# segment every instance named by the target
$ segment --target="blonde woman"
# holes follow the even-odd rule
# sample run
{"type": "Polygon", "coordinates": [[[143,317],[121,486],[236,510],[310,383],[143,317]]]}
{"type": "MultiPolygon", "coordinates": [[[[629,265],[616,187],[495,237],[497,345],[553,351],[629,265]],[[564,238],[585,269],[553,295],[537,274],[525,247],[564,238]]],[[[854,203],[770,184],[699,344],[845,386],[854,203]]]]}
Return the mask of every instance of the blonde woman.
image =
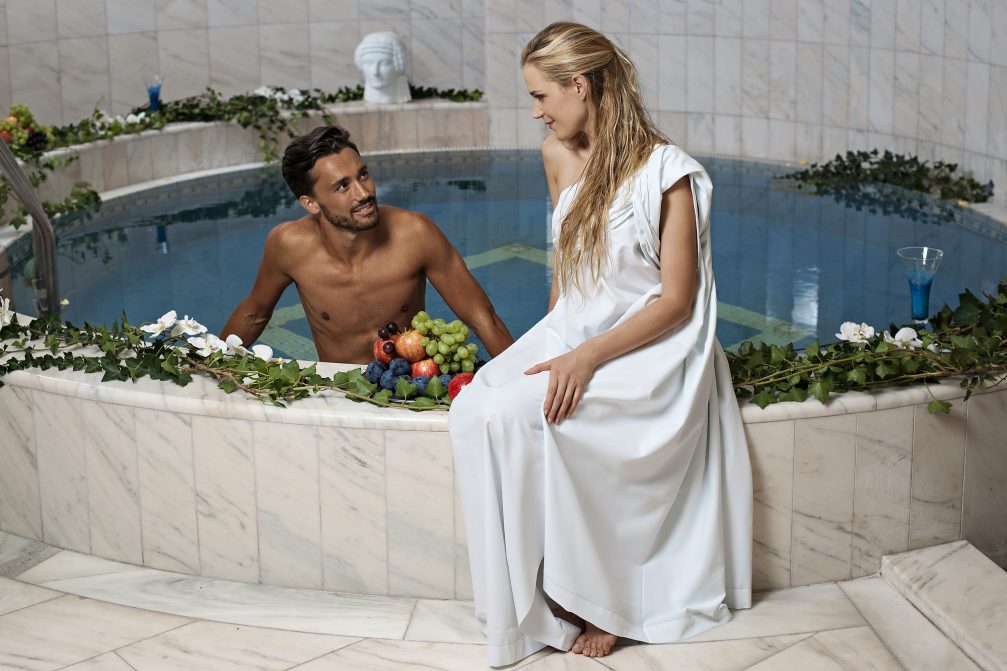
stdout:
{"type": "Polygon", "coordinates": [[[642,105],[635,68],[625,54],[601,33],[574,23],[553,23],[534,37],[523,50],[522,66],[535,117],[552,129],[541,150],[553,202],[554,278],[548,315],[488,365],[456,399],[450,414],[450,429],[467,533],[476,610],[488,639],[490,665],[508,665],[546,646],[597,657],[608,655],[618,637],[653,643],[681,640],[730,620],[729,608],[750,607],[752,482],[747,447],[725,356],[715,336],[716,302],[709,233],[712,184],[703,167],[656,129],[642,105]]]}

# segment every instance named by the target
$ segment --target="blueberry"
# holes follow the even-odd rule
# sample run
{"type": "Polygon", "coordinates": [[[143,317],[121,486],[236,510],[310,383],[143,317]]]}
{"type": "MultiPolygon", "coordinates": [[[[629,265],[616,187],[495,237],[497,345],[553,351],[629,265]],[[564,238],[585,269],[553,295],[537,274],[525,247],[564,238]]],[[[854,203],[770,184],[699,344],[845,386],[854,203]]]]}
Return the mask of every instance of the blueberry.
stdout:
{"type": "Polygon", "coordinates": [[[453,376],[446,374],[443,375],[438,376],[445,387],[446,389],[449,384],[450,384],[450,381],[452,377],[453,376]]]}
{"type": "Polygon", "coordinates": [[[418,376],[412,379],[412,381],[417,387],[417,395],[423,394],[430,379],[428,376],[418,376]]]}
{"type": "Polygon", "coordinates": [[[365,378],[372,383],[378,383],[383,375],[387,370],[386,366],[379,361],[373,360],[368,366],[364,374],[365,378]]]}
{"type": "Polygon", "coordinates": [[[411,364],[403,358],[396,358],[391,360],[388,370],[393,372],[397,375],[408,375],[411,371],[411,364]]]}

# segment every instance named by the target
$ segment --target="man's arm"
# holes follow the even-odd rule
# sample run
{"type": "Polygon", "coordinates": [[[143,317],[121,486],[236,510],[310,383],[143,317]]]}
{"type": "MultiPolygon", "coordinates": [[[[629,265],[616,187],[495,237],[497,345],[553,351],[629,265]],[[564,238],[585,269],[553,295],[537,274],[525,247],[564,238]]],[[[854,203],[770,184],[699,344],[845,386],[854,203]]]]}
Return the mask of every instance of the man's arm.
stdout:
{"type": "Polygon", "coordinates": [[[255,282],[250,293],[236,308],[221,331],[221,337],[226,339],[227,335],[234,334],[240,337],[245,346],[250,346],[261,334],[267,324],[282,293],[293,280],[282,268],[282,234],[281,227],[277,227],[267,236],[263,256],[255,282]]]}
{"type": "Polygon", "coordinates": [[[482,342],[491,356],[496,356],[515,341],[505,325],[496,313],[488,297],[466,266],[462,257],[434,223],[425,217],[421,217],[423,222],[420,235],[426,241],[424,259],[424,273],[450,308],[475,334],[482,342]]]}

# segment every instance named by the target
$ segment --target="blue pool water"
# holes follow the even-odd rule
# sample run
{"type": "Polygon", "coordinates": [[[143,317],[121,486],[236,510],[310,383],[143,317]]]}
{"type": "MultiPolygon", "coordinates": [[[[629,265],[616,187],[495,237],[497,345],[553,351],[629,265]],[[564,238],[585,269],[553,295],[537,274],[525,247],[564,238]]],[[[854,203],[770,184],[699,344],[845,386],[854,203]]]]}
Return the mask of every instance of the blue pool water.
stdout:
{"type": "MultiPolygon", "coordinates": [[[[785,168],[741,161],[702,159],[714,182],[712,229],[719,307],[718,337],[727,348],[747,339],[802,344],[814,337],[832,342],[842,320],[865,321],[879,328],[911,321],[907,277],[894,251],[902,246],[927,245],[946,252],[931,291],[931,314],[966,288],[990,291],[1007,269],[1007,232],[1000,224],[966,209],[899,192],[843,198],[811,195],[771,179],[785,168]]],[[[91,218],[73,217],[58,223],[60,293],[70,301],[62,314],[73,322],[109,323],[125,311],[133,323],[154,320],[169,309],[195,317],[216,333],[252,285],[267,232],[275,225],[303,214],[275,167],[226,174],[167,185],[108,202],[91,218]]],[[[378,186],[379,202],[422,212],[436,222],[461,252],[515,337],[539,320],[547,307],[549,280],[547,255],[549,202],[539,151],[523,152],[477,152],[375,156],[366,158],[378,186]]],[[[283,296],[262,340],[289,357],[314,358],[314,347],[293,286],[283,296]]],[[[11,248],[17,309],[31,314],[31,295],[23,276],[30,271],[30,242],[24,237],[11,248]]],[[[427,308],[433,315],[454,318],[435,291],[428,289],[427,308]]]]}

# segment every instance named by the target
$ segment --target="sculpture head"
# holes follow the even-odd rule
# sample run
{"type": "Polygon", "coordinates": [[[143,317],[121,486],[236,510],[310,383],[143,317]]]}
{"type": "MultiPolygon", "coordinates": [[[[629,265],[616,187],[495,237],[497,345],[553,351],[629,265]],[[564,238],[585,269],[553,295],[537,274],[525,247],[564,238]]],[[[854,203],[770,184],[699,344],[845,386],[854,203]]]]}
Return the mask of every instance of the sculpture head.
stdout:
{"type": "Polygon", "coordinates": [[[365,90],[364,101],[383,103],[395,103],[406,102],[411,99],[406,73],[407,65],[405,50],[399,37],[393,32],[379,32],[366,35],[355,51],[355,64],[364,77],[365,90]]]}

